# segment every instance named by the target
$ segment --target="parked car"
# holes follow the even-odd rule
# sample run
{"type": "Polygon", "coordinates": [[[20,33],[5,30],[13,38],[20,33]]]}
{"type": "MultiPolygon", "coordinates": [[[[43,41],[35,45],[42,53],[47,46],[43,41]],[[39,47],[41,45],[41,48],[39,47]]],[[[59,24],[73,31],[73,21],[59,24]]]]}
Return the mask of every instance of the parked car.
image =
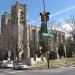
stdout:
{"type": "Polygon", "coordinates": [[[11,62],[7,62],[5,66],[7,68],[13,68],[13,63],[11,62]]]}
{"type": "Polygon", "coordinates": [[[5,61],[1,63],[1,68],[13,68],[13,62],[11,61],[5,61]]]}
{"type": "Polygon", "coordinates": [[[16,63],[18,64],[14,64],[13,69],[21,70],[22,69],[28,69],[28,65],[27,65],[23,63],[16,63]]]}

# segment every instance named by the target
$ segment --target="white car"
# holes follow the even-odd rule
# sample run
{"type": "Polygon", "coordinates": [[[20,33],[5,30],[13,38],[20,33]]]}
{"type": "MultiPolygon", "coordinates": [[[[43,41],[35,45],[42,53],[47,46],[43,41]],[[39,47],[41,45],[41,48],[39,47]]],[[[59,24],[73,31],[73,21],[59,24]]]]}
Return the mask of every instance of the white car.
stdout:
{"type": "Polygon", "coordinates": [[[5,67],[8,68],[13,68],[13,63],[11,62],[7,62],[9,63],[6,63],[5,67]]]}
{"type": "Polygon", "coordinates": [[[1,67],[4,68],[13,68],[13,62],[9,61],[1,63],[1,67]]]}
{"type": "Polygon", "coordinates": [[[14,64],[13,69],[21,69],[19,70],[24,69],[28,69],[28,65],[21,63],[16,63],[18,64],[14,64]]]}

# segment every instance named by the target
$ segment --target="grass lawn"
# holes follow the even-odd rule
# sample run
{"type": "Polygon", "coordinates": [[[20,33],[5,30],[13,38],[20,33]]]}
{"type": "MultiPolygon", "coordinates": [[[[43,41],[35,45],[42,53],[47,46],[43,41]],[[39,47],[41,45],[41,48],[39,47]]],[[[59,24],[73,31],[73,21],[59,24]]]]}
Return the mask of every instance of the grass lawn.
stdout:
{"type": "MultiPolygon", "coordinates": [[[[52,68],[53,67],[66,66],[74,65],[75,63],[75,58],[64,58],[62,59],[58,59],[50,61],[49,60],[49,64],[52,68]]],[[[47,62],[40,62],[42,63],[37,63],[31,66],[32,67],[39,67],[37,68],[42,67],[47,67],[47,62]]]]}

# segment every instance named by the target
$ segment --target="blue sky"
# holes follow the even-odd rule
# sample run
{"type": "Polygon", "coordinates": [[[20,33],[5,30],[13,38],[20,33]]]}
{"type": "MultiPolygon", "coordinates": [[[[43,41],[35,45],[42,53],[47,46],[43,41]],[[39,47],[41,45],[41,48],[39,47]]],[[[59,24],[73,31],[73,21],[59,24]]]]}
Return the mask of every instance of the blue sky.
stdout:
{"type": "MultiPolygon", "coordinates": [[[[71,15],[75,15],[75,7],[72,6],[75,6],[75,0],[45,0],[46,10],[47,11],[49,11],[51,15],[56,13],[62,10],[64,10],[68,8],[69,9],[70,7],[74,7],[72,8],[71,9],[65,12],[61,13],[58,14],[52,17],[50,17],[50,21],[52,19],[59,21],[63,21],[65,17],[66,18],[69,17],[71,15]]],[[[37,21],[36,19],[40,18],[40,17],[39,13],[43,11],[43,5],[42,0],[17,0],[21,3],[29,5],[28,6],[28,15],[29,17],[28,18],[29,22],[33,25],[39,25],[40,23],[40,21],[37,21]],[[35,23],[32,23],[35,19],[36,21],[35,23]]],[[[15,5],[16,0],[0,0],[0,18],[1,20],[1,15],[5,12],[9,12],[10,14],[11,8],[11,7],[14,3],[15,5]]]]}

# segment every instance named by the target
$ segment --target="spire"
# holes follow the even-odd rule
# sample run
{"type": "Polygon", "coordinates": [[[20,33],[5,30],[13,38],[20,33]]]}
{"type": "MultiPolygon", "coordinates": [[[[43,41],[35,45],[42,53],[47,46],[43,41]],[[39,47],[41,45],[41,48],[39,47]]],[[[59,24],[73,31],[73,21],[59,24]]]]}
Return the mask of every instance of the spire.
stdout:
{"type": "Polygon", "coordinates": [[[19,4],[19,0],[16,0],[16,4],[19,4]]]}

